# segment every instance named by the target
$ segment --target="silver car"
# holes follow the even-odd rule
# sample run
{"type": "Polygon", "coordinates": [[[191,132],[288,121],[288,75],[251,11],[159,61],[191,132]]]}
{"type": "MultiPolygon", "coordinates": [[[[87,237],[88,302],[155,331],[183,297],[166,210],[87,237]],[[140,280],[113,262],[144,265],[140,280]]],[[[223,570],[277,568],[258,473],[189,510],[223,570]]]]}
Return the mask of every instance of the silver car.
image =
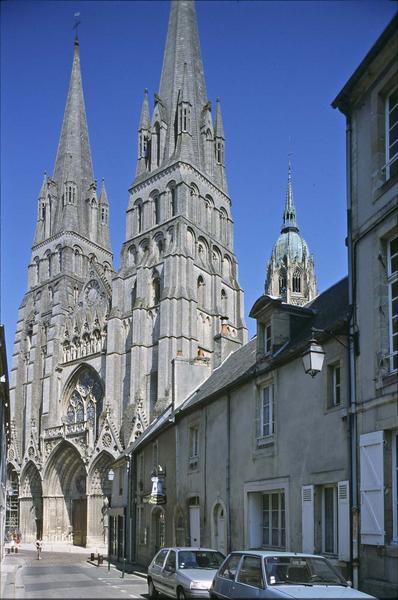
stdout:
{"type": "Polygon", "coordinates": [[[231,553],[223,563],[215,576],[210,592],[211,598],[226,599],[275,598],[296,599],[323,599],[346,600],[375,599],[374,597],[351,588],[345,580],[329,561],[321,556],[281,552],[259,551],[242,551],[231,553]]]}
{"type": "Polygon", "coordinates": [[[224,559],[224,555],[214,549],[191,547],[174,547],[170,548],[162,548],[155,556],[149,565],[147,578],[148,586],[148,592],[151,599],[160,596],[165,596],[183,600],[187,598],[209,598],[209,589],[212,583],[214,575],[224,559]]]}

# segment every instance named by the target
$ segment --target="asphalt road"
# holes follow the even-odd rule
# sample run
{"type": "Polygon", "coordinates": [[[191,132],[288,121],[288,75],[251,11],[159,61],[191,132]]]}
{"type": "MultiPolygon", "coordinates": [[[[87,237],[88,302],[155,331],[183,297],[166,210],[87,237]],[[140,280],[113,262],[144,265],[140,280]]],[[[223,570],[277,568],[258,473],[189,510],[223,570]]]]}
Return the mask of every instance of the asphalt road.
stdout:
{"type": "Polygon", "coordinates": [[[23,551],[18,554],[19,561],[23,558],[23,565],[18,571],[18,580],[14,593],[10,598],[67,598],[71,600],[77,598],[93,599],[108,598],[148,598],[146,581],[143,577],[126,573],[124,578],[121,577],[121,572],[113,567],[108,571],[107,563],[99,567],[95,566],[88,562],[86,554],[52,552],[43,552],[41,560],[37,560],[36,552],[23,551]]]}

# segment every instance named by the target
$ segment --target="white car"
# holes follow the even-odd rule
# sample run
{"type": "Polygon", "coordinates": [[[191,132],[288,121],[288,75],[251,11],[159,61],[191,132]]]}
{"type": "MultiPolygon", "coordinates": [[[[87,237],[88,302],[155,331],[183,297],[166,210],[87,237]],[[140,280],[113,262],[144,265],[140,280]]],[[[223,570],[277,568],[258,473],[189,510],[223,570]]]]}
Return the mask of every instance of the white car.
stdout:
{"type": "Polygon", "coordinates": [[[206,548],[188,547],[174,547],[170,548],[163,548],[155,555],[148,568],[147,580],[148,584],[148,592],[151,599],[158,596],[175,598],[182,600],[189,598],[209,598],[209,592],[215,573],[226,556],[215,550],[206,548]]]}
{"type": "Polygon", "coordinates": [[[372,596],[353,589],[327,559],[321,556],[282,552],[259,551],[239,551],[230,553],[215,575],[210,593],[212,598],[223,599],[277,598],[294,599],[314,599],[345,600],[376,599],[372,596]]]}

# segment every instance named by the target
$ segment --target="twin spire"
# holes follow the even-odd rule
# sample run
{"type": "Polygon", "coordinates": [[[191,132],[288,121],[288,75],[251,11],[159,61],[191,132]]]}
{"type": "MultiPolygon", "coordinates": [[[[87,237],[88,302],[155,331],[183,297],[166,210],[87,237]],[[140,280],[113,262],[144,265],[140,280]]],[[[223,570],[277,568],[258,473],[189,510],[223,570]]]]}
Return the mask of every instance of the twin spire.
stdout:
{"type": "Polygon", "coordinates": [[[97,185],[94,178],[81,75],[79,51],[79,42],[76,36],[74,44],[73,63],[62,126],[52,179],[45,174],[39,196],[38,218],[34,241],[34,245],[43,241],[53,235],[65,231],[75,231],[108,251],[111,251],[109,231],[109,205],[104,183],[97,198],[97,185]]]}
{"type": "Polygon", "coordinates": [[[177,160],[188,162],[208,176],[225,191],[227,187],[225,177],[224,148],[225,140],[219,100],[217,102],[215,127],[213,127],[210,102],[208,101],[196,19],[195,4],[193,0],[172,0],[164,55],[159,88],[159,93],[155,95],[155,102],[152,119],[150,117],[147,90],[145,91],[139,128],[138,159],[136,177],[140,179],[150,171],[166,166],[177,160]]]}

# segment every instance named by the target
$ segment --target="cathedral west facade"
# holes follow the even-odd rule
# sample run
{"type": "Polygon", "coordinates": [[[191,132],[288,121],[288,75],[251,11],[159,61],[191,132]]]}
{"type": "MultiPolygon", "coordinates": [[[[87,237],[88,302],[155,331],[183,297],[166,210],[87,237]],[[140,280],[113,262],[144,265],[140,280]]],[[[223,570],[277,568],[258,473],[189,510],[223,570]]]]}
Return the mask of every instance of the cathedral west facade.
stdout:
{"type": "MultiPolygon", "coordinates": [[[[38,199],[37,220],[28,273],[28,288],[19,309],[10,385],[12,440],[8,454],[8,479],[19,482],[19,525],[24,541],[33,541],[38,535],[49,541],[89,545],[104,542],[104,513],[110,493],[109,467],[118,455],[169,405],[179,404],[231,353],[247,342],[242,293],[237,277],[237,262],[233,247],[233,223],[225,169],[225,141],[220,102],[213,109],[207,96],[194,5],[190,0],[172,1],[160,86],[151,111],[146,90],[139,123],[137,167],[126,210],[126,233],[119,270],[115,272],[109,230],[109,204],[104,182],[98,187],[93,171],[80,68],[79,41],[75,40],[72,70],[63,123],[52,177],[45,175],[38,199]]],[[[290,176],[282,235],[301,240],[300,253],[280,250],[269,268],[268,293],[273,294],[272,282],[286,266],[285,285],[276,293],[283,296],[300,271],[300,290],[294,292],[300,305],[315,296],[313,262],[296,226],[290,176]]]]}

